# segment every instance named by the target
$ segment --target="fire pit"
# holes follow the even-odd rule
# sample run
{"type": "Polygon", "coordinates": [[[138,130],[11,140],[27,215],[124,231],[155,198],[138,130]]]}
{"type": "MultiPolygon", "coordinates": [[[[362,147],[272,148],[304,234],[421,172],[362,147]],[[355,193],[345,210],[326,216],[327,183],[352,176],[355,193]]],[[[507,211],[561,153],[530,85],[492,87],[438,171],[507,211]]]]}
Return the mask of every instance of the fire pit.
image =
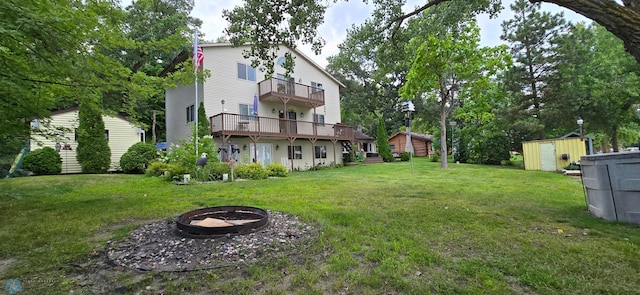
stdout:
{"type": "Polygon", "coordinates": [[[176,233],[181,236],[192,238],[213,238],[230,235],[241,235],[255,232],[263,228],[268,225],[269,219],[268,213],[264,210],[259,208],[243,206],[219,206],[199,209],[187,212],[181,215],[176,218],[176,233]]]}

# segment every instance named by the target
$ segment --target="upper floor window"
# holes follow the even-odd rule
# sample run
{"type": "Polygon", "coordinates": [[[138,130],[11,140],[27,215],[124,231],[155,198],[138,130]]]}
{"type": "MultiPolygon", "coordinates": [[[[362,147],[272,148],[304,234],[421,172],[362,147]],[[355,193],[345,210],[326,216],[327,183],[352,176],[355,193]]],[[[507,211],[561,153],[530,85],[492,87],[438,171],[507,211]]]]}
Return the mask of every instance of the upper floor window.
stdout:
{"type": "Polygon", "coordinates": [[[256,82],[256,69],[249,65],[241,63],[237,63],[237,75],[238,79],[240,79],[252,81],[256,82]]]}
{"type": "Polygon", "coordinates": [[[108,143],[109,139],[109,130],[107,130],[109,129],[105,130],[104,135],[105,138],[108,143]]]}
{"type": "Polygon", "coordinates": [[[313,93],[323,90],[323,85],[321,83],[313,82],[312,80],[311,84],[312,90],[313,93]]]}
{"type": "Polygon", "coordinates": [[[282,67],[285,62],[286,62],[286,58],[282,56],[280,58],[279,56],[276,62],[277,65],[282,67]]]}
{"type": "Polygon", "coordinates": [[[192,122],[195,120],[195,110],[194,105],[193,105],[186,107],[186,121],[187,123],[192,122]]]}
{"type": "Polygon", "coordinates": [[[322,114],[314,114],[314,123],[317,123],[318,126],[324,126],[325,120],[325,116],[322,114]]]}

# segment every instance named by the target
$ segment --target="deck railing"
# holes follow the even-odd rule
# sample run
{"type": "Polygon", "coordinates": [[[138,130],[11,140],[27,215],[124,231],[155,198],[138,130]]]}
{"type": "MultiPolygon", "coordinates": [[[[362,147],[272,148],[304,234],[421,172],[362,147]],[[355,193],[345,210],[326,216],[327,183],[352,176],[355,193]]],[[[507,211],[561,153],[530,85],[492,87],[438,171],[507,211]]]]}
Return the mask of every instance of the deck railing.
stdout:
{"type": "Polygon", "coordinates": [[[259,82],[259,94],[261,99],[274,96],[287,97],[291,98],[295,102],[302,102],[311,105],[320,106],[325,104],[325,91],[321,88],[311,86],[275,78],[272,78],[259,82]]]}
{"type": "Polygon", "coordinates": [[[330,124],[296,120],[292,120],[281,118],[262,117],[256,116],[224,113],[210,117],[211,135],[258,136],[284,138],[292,137],[301,138],[333,139],[353,141],[354,136],[354,129],[350,126],[339,124],[330,124]]]}

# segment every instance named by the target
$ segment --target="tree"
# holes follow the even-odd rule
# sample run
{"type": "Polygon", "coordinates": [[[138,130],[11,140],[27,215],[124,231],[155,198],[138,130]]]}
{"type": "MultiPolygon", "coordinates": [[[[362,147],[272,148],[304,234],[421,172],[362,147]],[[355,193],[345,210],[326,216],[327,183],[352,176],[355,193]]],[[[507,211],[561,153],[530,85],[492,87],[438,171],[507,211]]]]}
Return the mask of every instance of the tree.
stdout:
{"type": "MultiPolygon", "coordinates": [[[[105,128],[100,105],[97,101],[87,100],[80,104],[79,111],[79,125],[77,130],[78,134],[77,160],[80,163],[82,172],[87,173],[104,173],[109,169],[111,162],[111,152],[108,143],[108,132],[105,128]]],[[[99,95],[93,94],[88,94],[95,98],[99,95]]]]}
{"type": "Polygon", "coordinates": [[[211,135],[211,130],[209,124],[209,119],[206,115],[204,104],[204,102],[200,102],[198,109],[198,137],[201,138],[208,135],[211,135]]]}
{"type": "Polygon", "coordinates": [[[441,168],[448,169],[447,153],[447,119],[454,107],[458,105],[460,96],[473,97],[475,92],[486,87],[488,78],[507,65],[508,61],[508,55],[505,47],[487,48],[479,48],[479,29],[473,20],[452,28],[445,28],[445,34],[434,34],[424,37],[415,37],[411,42],[417,46],[414,60],[406,82],[399,91],[404,100],[412,100],[417,97],[424,97],[438,101],[440,105],[441,159],[441,168]]]}
{"type": "MultiPolygon", "coordinates": [[[[514,13],[514,18],[502,23],[503,33],[501,38],[509,43],[511,47],[511,53],[514,59],[514,64],[506,77],[515,100],[511,106],[519,109],[524,118],[517,118],[526,120],[532,117],[539,121],[539,125],[544,126],[545,121],[543,117],[546,112],[545,92],[556,70],[556,61],[554,53],[555,45],[554,40],[567,29],[564,19],[562,14],[554,14],[540,11],[540,4],[533,4],[525,0],[518,0],[510,6],[514,13]]],[[[537,128],[530,131],[532,139],[544,139],[546,136],[543,128],[537,128]]]]}
{"type": "MultiPolygon", "coordinates": [[[[253,66],[262,65],[267,69],[272,69],[275,57],[269,53],[282,44],[296,49],[296,41],[302,39],[304,44],[312,44],[314,51],[318,54],[325,42],[318,34],[317,28],[324,22],[325,7],[313,0],[292,1],[288,0],[271,0],[267,2],[254,0],[244,0],[244,6],[237,6],[233,10],[224,12],[224,17],[231,25],[224,30],[231,38],[231,42],[237,45],[247,42],[252,43],[250,51],[245,52],[247,57],[253,57],[253,66]]],[[[622,40],[626,50],[640,63],[640,0],[623,0],[621,5],[618,1],[586,0],[528,0],[533,3],[542,2],[553,3],[573,11],[597,22],[622,40]]],[[[425,0],[426,4],[406,13],[402,11],[403,1],[389,0],[374,1],[376,6],[381,8],[377,13],[382,15],[387,29],[400,29],[404,21],[420,14],[424,11],[443,4],[469,5],[493,14],[500,10],[501,0],[425,0]]],[[[288,65],[292,69],[293,65],[288,65]]]]}
{"type": "Polygon", "coordinates": [[[388,162],[393,162],[394,158],[390,148],[388,140],[388,135],[385,126],[384,121],[381,115],[378,120],[376,141],[379,155],[383,158],[383,161],[388,162]]]}

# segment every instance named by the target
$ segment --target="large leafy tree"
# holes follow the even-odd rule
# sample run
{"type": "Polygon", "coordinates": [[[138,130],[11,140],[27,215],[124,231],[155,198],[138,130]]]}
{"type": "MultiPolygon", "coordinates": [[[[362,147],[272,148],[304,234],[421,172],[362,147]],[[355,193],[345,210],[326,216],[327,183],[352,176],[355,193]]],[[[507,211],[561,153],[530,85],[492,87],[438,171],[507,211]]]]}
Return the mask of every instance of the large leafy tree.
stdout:
{"type": "Polygon", "coordinates": [[[472,98],[480,89],[485,89],[489,78],[507,65],[509,57],[504,47],[488,48],[490,47],[479,48],[479,29],[473,20],[461,24],[457,27],[446,28],[443,34],[432,34],[425,37],[415,37],[411,42],[416,45],[415,56],[407,81],[401,88],[400,93],[403,99],[410,100],[419,97],[425,97],[439,102],[441,142],[441,168],[448,168],[447,151],[447,120],[454,107],[458,106],[462,96],[472,98]]]}
{"type": "MultiPolygon", "coordinates": [[[[326,7],[322,1],[312,0],[271,0],[267,1],[245,0],[243,6],[238,6],[230,11],[225,11],[225,19],[231,23],[226,30],[233,44],[240,44],[247,41],[252,43],[251,50],[246,52],[247,57],[252,57],[254,66],[261,64],[267,69],[272,69],[274,57],[271,52],[279,45],[284,44],[292,48],[296,48],[296,41],[301,40],[306,44],[312,44],[315,51],[319,52],[325,41],[318,35],[317,27],[323,23],[326,7]]],[[[601,0],[528,0],[533,3],[540,2],[553,3],[578,13],[597,22],[623,41],[626,50],[640,63],[640,0],[605,1],[601,0]]],[[[401,27],[404,21],[420,14],[424,11],[444,3],[470,5],[494,12],[500,9],[501,0],[425,0],[423,5],[407,12],[401,10],[405,1],[387,0],[372,1],[378,7],[387,29],[396,30],[401,27]]],[[[292,64],[288,64],[289,70],[293,68],[292,64]]]]}
{"type": "MultiPolygon", "coordinates": [[[[518,0],[511,5],[515,17],[502,23],[503,33],[501,38],[509,43],[514,60],[514,64],[506,77],[514,100],[511,106],[517,109],[522,116],[515,120],[528,120],[532,117],[541,123],[529,126],[544,127],[546,112],[545,92],[556,70],[556,59],[553,53],[556,46],[554,40],[567,29],[563,15],[540,11],[540,4],[533,4],[525,0],[518,0]]],[[[531,139],[542,139],[546,137],[543,127],[530,130],[531,139]]]]}

